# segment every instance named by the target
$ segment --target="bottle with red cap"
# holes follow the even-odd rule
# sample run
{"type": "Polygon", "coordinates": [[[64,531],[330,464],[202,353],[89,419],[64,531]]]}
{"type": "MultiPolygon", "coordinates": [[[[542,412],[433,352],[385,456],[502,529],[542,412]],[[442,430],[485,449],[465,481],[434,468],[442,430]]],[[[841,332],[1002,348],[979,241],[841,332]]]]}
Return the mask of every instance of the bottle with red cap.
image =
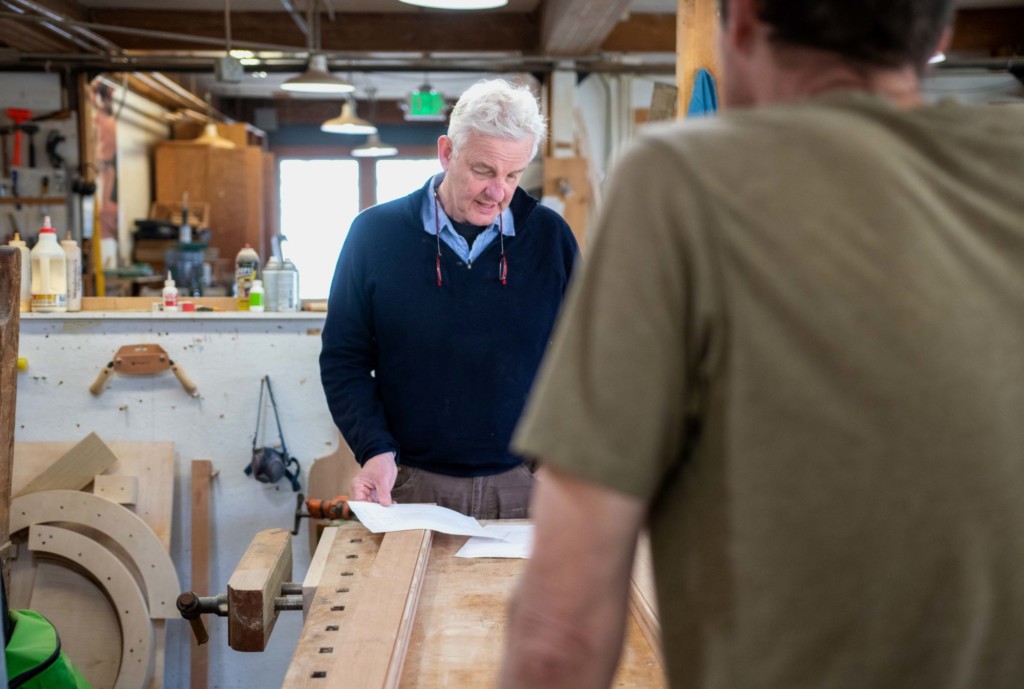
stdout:
{"type": "Polygon", "coordinates": [[[33,312],[67,312],[67,262],[65,250],[58,242],[56,230],[51,226],[50,217],[46,216],[37,241],[30,254],[32,276],[31,293],[31,308],[33,312]]]}

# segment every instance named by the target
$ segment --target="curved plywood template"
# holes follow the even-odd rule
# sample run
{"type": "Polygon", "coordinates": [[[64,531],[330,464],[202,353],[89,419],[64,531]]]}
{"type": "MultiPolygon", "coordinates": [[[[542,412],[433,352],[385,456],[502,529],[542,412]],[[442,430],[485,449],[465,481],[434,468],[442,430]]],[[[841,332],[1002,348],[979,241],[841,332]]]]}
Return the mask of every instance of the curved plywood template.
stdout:
{"type": "Polygon", "coordinates": [[[175,619],[180,616],[174,603],[181,590],[173,562],[161,543],[142,519],[122,506],[89,493],[65,490],[53,490],[29,494],[16,498],[10,507],[10,532],[14,533],[30,526],[55,522],[73,523],[98,530],[113,540],[129,554],[141,575],[145,585],[149,617],[157,619],[175,619]]]}
{"type": "Polygon", "coordinates": [[[66,559],[85,569],[104,590],[115,606],[121,630],[122,642],[120,665],[114,689],[136,689],[147,686],[152,676],[153,634],[145,600],[134,578],[127,568],[116,556],[92,539],[73,531],[50,525],[35,524],[30,527],[29,550],[38,553],[44,553],[66,559]]]}

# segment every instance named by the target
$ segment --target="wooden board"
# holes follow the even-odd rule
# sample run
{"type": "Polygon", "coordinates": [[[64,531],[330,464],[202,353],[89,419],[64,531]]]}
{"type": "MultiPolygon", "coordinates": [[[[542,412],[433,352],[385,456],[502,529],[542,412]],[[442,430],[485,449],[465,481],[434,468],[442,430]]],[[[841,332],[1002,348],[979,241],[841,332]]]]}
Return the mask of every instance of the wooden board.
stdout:
{"type": "MultiPolygon", "coordinates": [[[[165,549],[169,552],[173,505],[174,469],[174,443],[165,442],[112,441],[107,443],[119,460],[105,473],[109,475],[129,475],[139,478],[137,503],[129,508],[147,523],[165,549]]],[[[52,442],[19,442],[14,445],[15,460],[12,481],[12,489],[17,491],[76,444],[72,441],[56,441],[52,442]]]]}
{"type": "Polygon", "coordinates": [[[346,683],[362,689],[393,689],[398,686],[426,572],[433,532],[426,530],[391,532],[385,535],[366,580],[361,586],[349,630],[341,647],[334,650],[331,673],[337,677],[344,675],[346,683]]]}
{"type": "MultiPolygon", "coordinates": [[[[169,552],[173,509],[174,482],[174,444],[169,442],[112,441],[107,443],[120,460],[108,470],[107,475],[129,475],[139,477],[139,491],[136,505],[126,507],[144,520],[160,542],[165,551],[169,552]]],[[[54,598],[66,603],[49,608],[50,618],[62,631],[62,642],[72,647],[81,647],[88,650],[84,657],[92,664],[113,663],[115,670],[120,656],[120,644],[99,646],[92,635],[103,633],[100,629],[90,629],[87,624],[75,624],[81,610],[99,604],[107,605],[110,616],[115,614],[112,604],[98,588],[94,586],[76,590],[54,598]]],[[[15,461],[12,480],[15,488],[24,485],[75,445],[74,441],[14,443],[15,461]]],[[[19,576],[12,591],[24,605],[37,610],[36,599],[48,600],[47,590],[37,593],[32,589],[36,567],[31,563],[19,563],[19,576]]],[[[154,638],[153,676],[147,689],[159,689],[163,686],[165,626],[165,620],[151,620],[154,638]]],[[[94,689],[110,688],[112,684],[94,684],[94,689]]],[[[49,568],[58,568],[62,565],[48,563],[49,568]]]]}
{"type": "Polygon", "coordinates": [[[101,474],[108,470],[118,461],[117,457],[105,443],[94,433],[90,433],[83,440],[76,444],[16,492],[14,498],[31,493],[57,489],[80,490],[92,483],[96,475],[101,474]]]}
{"type": "Polygon", "coordinates": [[[122,475],[96,475],[94,481],[93,494],[121,505],[134,505],[138,498],[138,477],[122,475]]]}
{"type": "Polygon", "coordinates": [[[63,560],[46,560],[24,553],[14,564],[15,585],[21,590],[27,590],[28,600],[12,602],[12,607],[36,610],[54,623],[59,630],[63,650],[85,676],[93,689],[113,689],[119,668],[122,645],[120,628],[117,615],[103,591],[83,573],[70,567],[63,560]],[[31,586],[19,586],[21,577],[30,574],[34,579],[31,586]]]}
{"type": "Polygon", "coordinates": [[[64,522],[96,530],[112,540],[126,553],[144,581],[148,607],[148,616],[157,619],[176,619],[180,617],[174,603],[181,590],[173,563],[166,551],[142,519],[122,506],[81,491],[52,490],[24,495],[11,502],[11,532],[39,524],[64,522]]]}
{"type": "MultiPolygon", "coordinates": [[[[516,559],[466,559],[453,557],[467,538],[435,533],[399,686],[403,689],[494,686],[502,657],[508,600],[527,561],[516,559]]],[[[358,610],[366,575],[382,539],[354,522],[339,526],[326,568],[283,686],[288,689],[324,688],[324,679],[312,676],[327,669],[313,664],[321,648],[345,643],[354,612],[358,610]],[[330,612],[332,606],[344,609],[330,612]]],[[[667,686],[662,666],[638,624],[630,616],[623,655],[612,686],[627,689],[660,689],[667,686]]]]}
{"type": "Polygon", "coordinates": [[[229,580],[227,590],[228,616],[228,643],[235,651],[256,652],[265,650],[278,616],[273,600],[280,595],[282,582],[290,581],[292,572],[291,535],[287,529],[268,529],[258,533],[245,552],[229,580]]]}
{"type": "MultiPolygon", "coordinates": [[[[191,590],[201,596],[210,596],[209,576],[210,544],[210,486],[213,475],[212,462],[208,460],[192,460],[191,468],[191,590]]],[[[190,635],[190,689],[208,689],[209,645],[198,645],[194,635],[190,635]]]]}
{"type": "MultiPolygon", "coordinates": [[[[18,248],[0,246],[0,546],[9,540],[8,518],[13,472],[13,443],[15,423],[15,406],[17,386],[17,361],[19,330],[20,281],[21,257],[18,248]]],[[[8,574],[6,564],[0,574],[7,585],[8,574]]]]}
{"type": "Polygon", "coordinates": [[[147,604],[132,575],[117,557],[95,541],[79,533],[47,524],[30,527],[29,550],[59,557],[84,569],[104,590],[110,598],[118,600],[116,607],[121,634],[121,654],[115,689],[135,689],[146,686],[152,675],[153,635],[147,616],[147,604]]]}

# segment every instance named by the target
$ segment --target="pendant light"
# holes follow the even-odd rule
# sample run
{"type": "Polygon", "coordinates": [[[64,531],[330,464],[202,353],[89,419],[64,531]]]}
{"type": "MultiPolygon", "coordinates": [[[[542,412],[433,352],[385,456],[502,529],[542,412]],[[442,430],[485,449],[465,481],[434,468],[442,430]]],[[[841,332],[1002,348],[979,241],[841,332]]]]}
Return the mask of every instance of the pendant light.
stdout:
{"type": "Polygon", "coordinates": [[[306,72],[300,75],[292,77],[282,83],[281,88],[287,91],[309,93],[330,94],[351,93],[354,89],[353,85],[335,76],[328,71],[326,54],[311,54],[306,72]]]}
{"type": "Polygon", "coordinates": [[[194,143],[204,145],[210,146],[214,148],[231,149],[236,148],[235,143],[219,135],[216,124],[209,122],[205,125],[203,134],[194,140],[194,143]]]}
{"type": "Polygon", "coordinates": [[[397,155],[398,151],[396,147],[383,143],[380,138],[379,133],[376,132],[369,135],[367,141],[363,144],[352,149],[351,156],[360,158],[364,157],[369,158],[385,157],[397,155]]]}
{"type": "Polygon", "coordinates": [[[326,120],[321,126],[321,131],[328,133],[359,135],[369,135],[377,133],[377,128],[372,123],[357,116],[354,99],[349,96],[342,104],[340,116],[326,120]]]}
{"type": "Polygon", "coordinates": [[[400,0],[404,3],[424,7],[438,9],[465,10],[478,10],[499,8],[507,5],[507,0],[400,0]]]}
{"type": "Polygon", "coordinates": [[[311,10],[308,34],[308,44],[310,56],[306,71],[302,74],[288,79],[280,86],[284,90],[292,92],[327,94],[351,93],[355,86],[329,73],[326,55],[321,52],[320,37],[320,0],[314,0],[311,10]]]}

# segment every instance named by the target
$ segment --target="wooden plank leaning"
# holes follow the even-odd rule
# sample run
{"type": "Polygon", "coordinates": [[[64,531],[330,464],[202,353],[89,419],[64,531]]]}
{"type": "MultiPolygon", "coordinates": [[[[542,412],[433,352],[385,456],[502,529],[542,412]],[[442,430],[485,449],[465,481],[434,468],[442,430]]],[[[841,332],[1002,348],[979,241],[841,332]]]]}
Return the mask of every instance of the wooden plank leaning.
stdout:
{"type": "MultiPolygon", "coordinates": [[[[5,547],[10,538],[9,525],[9,510],[13,468],[13,451],[17,381],[17,359],[19,332],[19,321],[21,260],[20,251],[14,247],[2,246],[0,250],[0,547],[5,547]]],[[[1,552],[4,562],[2,574],[6,590],[10,590],[9,573],[6,564],[6,552],[1,552]]]]}

